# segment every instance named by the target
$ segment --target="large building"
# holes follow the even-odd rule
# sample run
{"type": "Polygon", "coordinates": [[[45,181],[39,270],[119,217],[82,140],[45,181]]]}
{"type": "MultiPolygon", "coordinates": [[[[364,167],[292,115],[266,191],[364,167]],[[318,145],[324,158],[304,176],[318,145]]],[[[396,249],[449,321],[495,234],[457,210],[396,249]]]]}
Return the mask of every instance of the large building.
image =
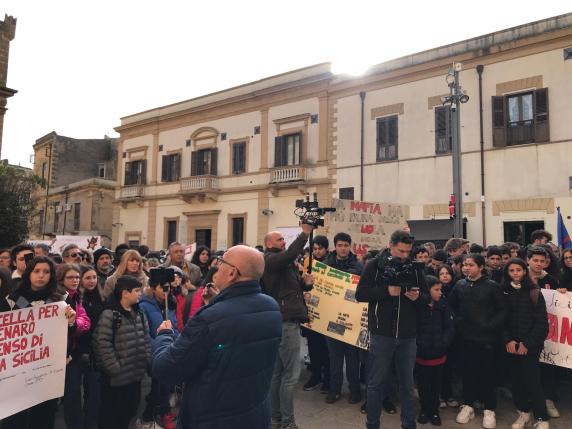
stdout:
{"type": "Polygon", "coordinates": [[[7,80],[9,57],[9,53],[10,43],[15,37],[16,24],[17,20],[11,16],[5,15],[4,21],[0,21],[0,154],[2,147],[2,141],[4,118],[7,108],[7,99],[8,99],[18,92],[14,89],[7,87],[7,80]]]}
{"type": "Polygon", "coordinates": [[[125,117],[121,119],[117,173],[120,184],[115,196],[113,240],[117,242],[146,243],[155,248],[164,248],[170,241],[198,242],[221,250],[239,242],[259,245],[268,229],[295,227],[298,221],[292,214],[296,198],[316,191],[324,206],[332,197],[408,205],[412,228],[419,239],[444,240],[450,236],[448,203],[453,189],[449,106],[442,105],[442,97],[450,91],[444,79],[453,63],[463,63],[459,79],[471,100],[461,106],[461,132],[463,207],[467,237],[474,242],[490,244],[507,240],[525,242],[531,230],[542,227],[556,231],[555,207],[561,206],[564,215],[572,215],[572,132],[568,126],[572,113],[572,14],[567,14],[422,52],[374,66],[360,78],[332,75],[328,64],[317,65],[209,95],[125,117]]]}
{"type": "Polygon", "coordinates": [[[47,187],[38,191],[35,196],[37,200],[36,211],[31,218],[30,239],[43,239],[57,235],[79,235],[102,236],[102,243],[109,245],[111,241],[112,221],[112,206],[116,181],[115,169],[117,164],[116,140],[108,137],[101,139],[77,139],[59,135],[53,131],[35,141],[34,148],[34,174],[46,180],[47,187]]]}

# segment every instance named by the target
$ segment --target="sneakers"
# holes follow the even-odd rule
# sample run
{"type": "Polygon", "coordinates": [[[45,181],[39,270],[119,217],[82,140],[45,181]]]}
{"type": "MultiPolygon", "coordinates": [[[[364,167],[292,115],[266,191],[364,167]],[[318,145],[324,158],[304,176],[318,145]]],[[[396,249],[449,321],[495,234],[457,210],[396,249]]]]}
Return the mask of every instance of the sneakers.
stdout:
{"type": "Polygon", "coordinates": [[[155,422],[153,421],[145,421],[138,419],[136,422],[136,426],[134,426],[138,429],[155,429],[155,422]]]}
{"type": "Polygon", "coordinates": [[[555,405],[553,401],[549,399],[547,399],[546,402],[546,406],[548,414],[551,418],[559,418],[560,416],[559,412],[555,405]]]}
{"type": "Polygon", "coordinates": [[[530,419],[531,417],[530,412],[526,412],[518,411],[518,416],[516,420],[512,425],[511,428],[514,429],[524,429],[526,425],[530,423],[530,419]]]}
{"type": "Polygon", "coordinates": [[[318,389],[322,383],[321,384],[321,380],[312,377],[304,384],[303,389],[305,391],[312,391],[318,389]]]}
{"type": "Polygon", "coordinates": [[[538,420],[533,426],[534,429],[549,429],[549,422],[547,421],[538,420]]]}
{"type": "Polygon", "coordinates": [[[484,412],[482,426],[485,429],[495,429],[496,427],[496,416],[494,411],[485,409],[484,412]]]}
{"type": "Polygon", "coordinates": [[[446,401],[445,401],[441,399],[440,398],[439,404],[439,408],[443,409],[447,407],[447,405],[446,401]]]}
{"type": "Polygon", "coordinates": [[[362,414],[367,414],[367,402],[364,402],[360,408],[361,415],[362,414]]]}
{"type": "Polygon", "coordinates": [[[326,398],[325,402],[329,404],[332,404],[336,402],[341,398],[341,394],[339,393],[333,392],[329,392],[326,398]]]}
{"type": "Polygon", "coordinates": [[[176,417],[173,413],[169,412],[168,412],[161,417],[161,424],[163,428],[164,429],[176,429],[176,417]]]}
{"type": "Polygon", "coordinates": [[[460,411],[457,415],[456,418],[456,422],[460,424],[465,424],[469,422],[470,420],[474,419],[475,416],[473,407],[466,405],[462,405],[460,411]]]}
{"type": "Polygon", "coordinates": [[[362,401],[362,396],[360,392],[351,392],[349,396],[348,401],[351,404],[356,404],[362,401]]]}
{"type": "Polygon", "coordinates": [[[429,418],[426,413],[420,412],[417,418],[417,422],[420,424],[425,424],[429,422],[429,418]]]}
{"type": "Polygon", "coordinates": [[[442,424],[441,418],[440,418],[439,414],[436,414],[429,417],[429,422],[434,426],[441,426],[442,424]]]}
{"type": "Polygon", "coordinates": [[[446,405],[449,407],[453,408],[457,408],[459,405],[459,403],[455,398],[451,397],[446,400],[446,405]]]}
{"type": "Polygon", "coordinates": [[[397,410],[396,409],[395,405],[392,402],[389,397],[387,397],[383,400],[382,404],[384,411],[388,414],[395,414],[397,410]]]}

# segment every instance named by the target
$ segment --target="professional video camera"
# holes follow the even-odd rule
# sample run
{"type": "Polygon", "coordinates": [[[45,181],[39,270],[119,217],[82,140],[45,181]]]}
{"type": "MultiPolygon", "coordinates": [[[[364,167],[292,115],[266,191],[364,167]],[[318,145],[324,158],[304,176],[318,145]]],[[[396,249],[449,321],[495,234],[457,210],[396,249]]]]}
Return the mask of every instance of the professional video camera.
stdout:
{"type": "Polygon", "coordinates": [[[306,193],[306,199],[296,200],[296,207],[294,214],[299,217],[301,222],[315,227],[324,226],[324,215],[328,212],[334,212],[337,210],[331,207],[325,208],[319,207],[317,199],[317,193],[313,192],[313,201],[310,201],[310,196],[306,193]]]}
{"type": "Polygon", "coordinates": [[[386,261],[383,277],[391,286],[400,286],[404,291],[419,290],[421,286],[424,273],[425,264],[422,262],[408,260],[404,261],[399,258],[389,256],[386,261]]]}

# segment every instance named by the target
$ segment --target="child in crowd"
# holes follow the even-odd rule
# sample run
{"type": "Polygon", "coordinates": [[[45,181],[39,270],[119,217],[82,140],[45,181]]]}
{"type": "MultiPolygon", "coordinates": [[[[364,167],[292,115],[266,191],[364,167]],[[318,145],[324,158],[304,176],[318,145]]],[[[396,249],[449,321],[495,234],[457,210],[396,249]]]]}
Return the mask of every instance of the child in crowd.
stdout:
{"type": "Polygon", "coordinates": [[[426,276],[426,282],[430,292],[430,302],[426,305],[418,307],[417,328],[417,356],[416,360],[417,372],[417,379],[421,408],[417,421],[421,424],[429,422],[433,425],[440,426],[441,420],[439,413],[439,398],[444,365],[447,358],[446,354],[447,348],[453,339],[454,331],[451,313],[442,297],[442,284],[435,276],[426,276]]]}

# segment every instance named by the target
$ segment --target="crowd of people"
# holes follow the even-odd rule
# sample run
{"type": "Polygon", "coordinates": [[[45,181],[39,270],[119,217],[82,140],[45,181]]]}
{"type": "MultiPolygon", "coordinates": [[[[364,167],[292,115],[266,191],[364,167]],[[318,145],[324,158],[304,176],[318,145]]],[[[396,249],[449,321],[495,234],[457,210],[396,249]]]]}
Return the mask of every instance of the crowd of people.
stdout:
{"type": "Polygon", "coordinates": [[[136,417],[140,428],[218,428],[229,426],[248,428],[297,429],[293,395],[301,376],[302,337],[307,338],[309,379],[303,384],[303,391],[320,391],[328,405],[341,400],[345,372],[349,393],[347,400],[367,415],[367,428],[379,428],[382,410],[393,415],[400,408],[402,428],[413,429],[419,424],[441,425],[440,408],[458,408],[456,423],[467,424],[482,408],[484,429],[496,428],[497,391],[512,396],[518,416],[511,428],[520,429],[531,423],[538,429],[547,429],[549,419],[560,417],[556,406],[561,368],[539,362],[548,330],[546,306],[541,289],[552,289],[561,294],[572,290],[572,248],[563,250],[551,244],[552,234],[543,230],[533,232],[529,246],[512,243],[485,247],[452,237],[441,250],[431,243],[418,244],[406,229],[393,232],[386,248],[355,256],[350,235],[341,231],[334,236],[332,250],[327,236],[315,235],[312,248],[305,248],[313,226],[302,224],[300,234],[288,247],[280,231],[268,232],[261,247],[235,246],[225,252],[214,252],[200,245],[189,260],[185,259],[185,247],[175,241],[165,253],[151,252],[146,245],[134,249],[122,244],[113,251],[103,247],[92,252],[69,244],[60,255],[50,253],[49,246],[23,244],[0,250],[0,311],[12,311],[40,304],[65,301],[68,326],[67,362],[64,397],[39,404],[3,419],[1,429],[53,428],[58,407],[62,406],[66,429],[126,429],[136,417]],[[354,299],[368,303],[369,350],[365,350],[301,326],[309,320],[307,304],[311,299],[314,277],[307,268],[309,251],[315,259],[331,267],[360,276],[354,299]],[[395,270],[405,265],[416,273],[414,282],[396,281],[395,270]],[[167,282],[152,274],[157,267],[170,268],[173,278],[167,282]],[[143,380],[150,378],[142,415],[138,416],[143,380]]]}

